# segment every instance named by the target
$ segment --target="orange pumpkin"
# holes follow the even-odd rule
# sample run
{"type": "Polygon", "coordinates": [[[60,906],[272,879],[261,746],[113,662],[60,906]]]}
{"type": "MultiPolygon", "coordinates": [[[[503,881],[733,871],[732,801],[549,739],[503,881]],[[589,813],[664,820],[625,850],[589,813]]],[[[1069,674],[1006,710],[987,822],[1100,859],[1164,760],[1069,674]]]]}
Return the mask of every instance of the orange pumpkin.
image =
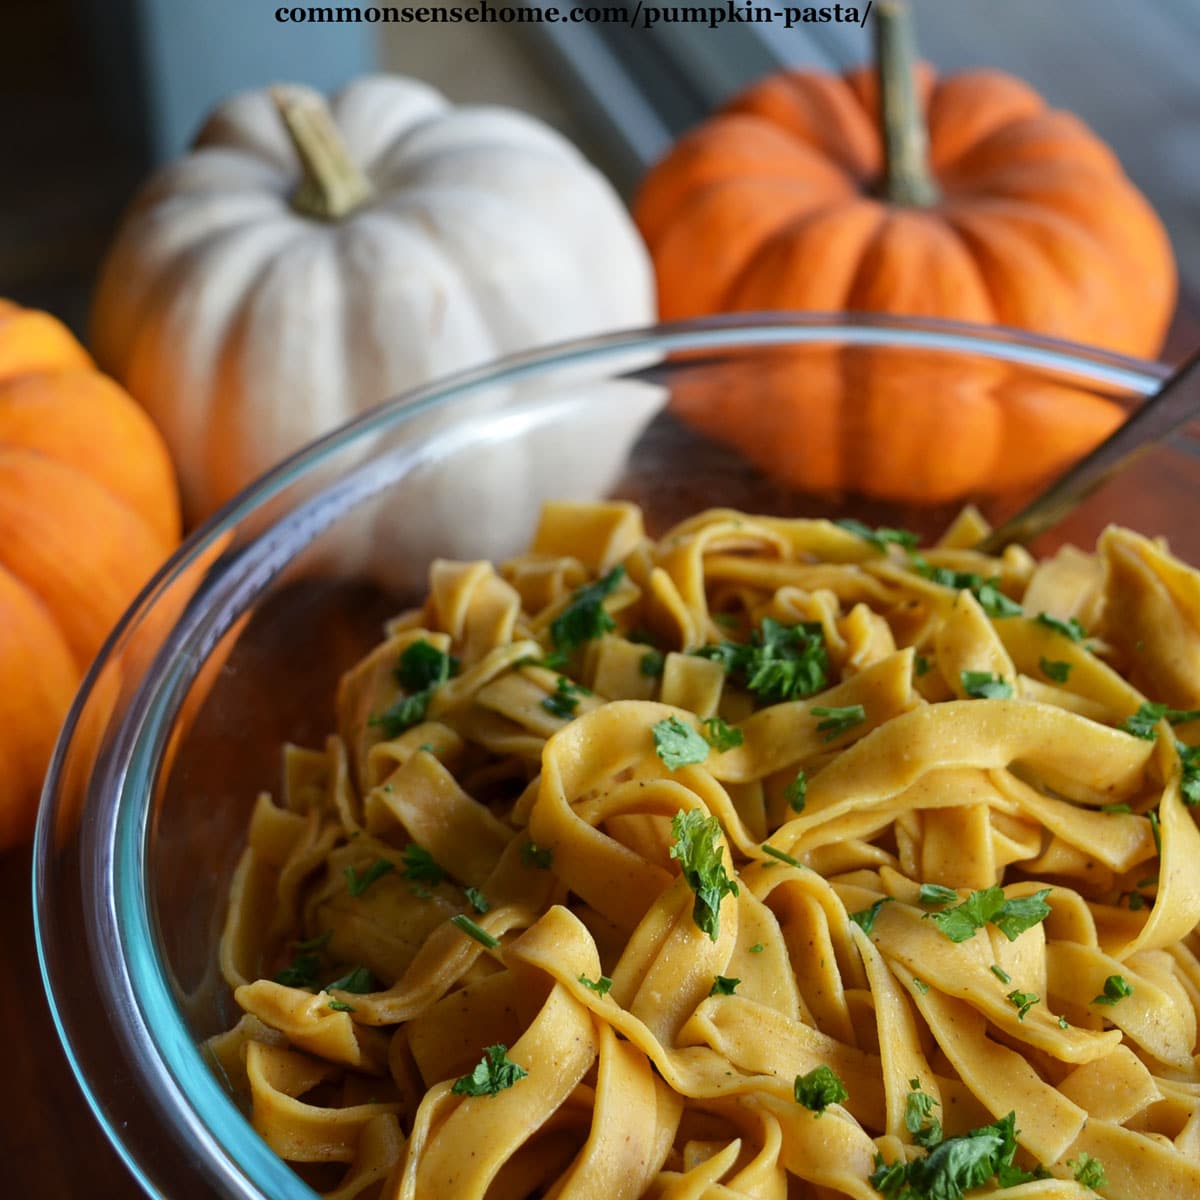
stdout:
{"type": "Polygon", "coordinates": [[[882,0],[876,5],[879,67],[853,70],[842,76],[796,71],[767,77],[678,143],[644,180],[634,214],[653,255],[663,320],[750,309],[845,310],[940,317],[1013,326],[1143,357],[1158,353],[1174,306],[1176,273],[1164,227],[1108,148],[1074,116],[1050,109],[1026,83],[998,71],[975,70],[939,79],[928,68],[915,69],[907,15],[900,5],[882,0]]]}
{"type": "Polygon", "coordinates": [[[163,443],[147,416],[119,386],[96,371],[89,356],[64,326],[49,315],[0,300],[0,850],[21,842],[32,830],[42,778],[60,725],[83,673],[118,617],[180,538],[180,513],[173,471],[163,443]]]}
{"type": "MultiPolygon", "coordinates": [[[[741,310],[848,310],[1005,324],[1146,357],[1159,351],[1174,304],[1176,272],[1164,228],[1108,149],[1073,116],[1052,110],[1023,82],[995,71],[973,71],[941,79],[915,62],[907,10],[894,0],[876,3],[878,70],[859,69],[842,76],[793,71],[765,79],[677,144],[645,180],[634,210],[655,264],[664,320],[741,310]]],[[[1065,386],[1031,382],[1029,374],[903,350],[781,351],[751,385],[738,370],[674,390],[673,407],[689,424],[736,447],[767,472],[809,492],[851,490],[892,501],[933,504],[1026,490],[1084,454],[1124,418],[1121,406],[1065,386]]]]}

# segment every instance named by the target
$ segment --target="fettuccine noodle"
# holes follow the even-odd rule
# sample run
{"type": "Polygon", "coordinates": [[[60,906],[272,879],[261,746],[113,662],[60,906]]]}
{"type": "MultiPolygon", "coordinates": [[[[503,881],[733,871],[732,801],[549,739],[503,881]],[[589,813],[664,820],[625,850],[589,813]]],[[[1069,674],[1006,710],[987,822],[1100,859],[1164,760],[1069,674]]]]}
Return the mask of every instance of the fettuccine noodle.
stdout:
{"type": "Polygon", "coordinates": [[[231,892],[220,962],[243,1018],[207,1046],[265,1141],[331,1198],[406,1200],[948,1199],[997,1187],[1016,1200],[1094,1196],[1148,1200],[1200,1195],[1200,837],[1194,816],[1200,780],[1200,576],[1151,539],[1109,528],[1092,555],[1068,548],[1040,564],[1018,547],[989,559],[971,549],[985,529],[969,510],[934,547],[919,552],[900,531],[708,510],[651,541],[636,506],[615,503],[547,505],[529,553],[504,564],[435,562],[425,605],[390,622],[385,642],[342,678],[338,728],[321,751],[286,747],[281,800],[259,796],[231,892]]]}

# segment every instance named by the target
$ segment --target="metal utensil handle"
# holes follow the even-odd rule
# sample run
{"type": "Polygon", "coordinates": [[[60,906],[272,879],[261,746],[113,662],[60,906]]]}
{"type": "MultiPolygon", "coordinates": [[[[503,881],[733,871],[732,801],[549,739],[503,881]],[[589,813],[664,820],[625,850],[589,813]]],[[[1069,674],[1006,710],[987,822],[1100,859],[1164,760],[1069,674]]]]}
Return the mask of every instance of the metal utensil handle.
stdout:
{"type": "Polygon", "coordinates": [[[988,554],[999,553],[1006,544],[1028,542],[1061,520],[1115,473],[1130,464],[1142,453],[1200,414],[1200,350],[1188,358],[1136,412],[1090,453],[1021,511],[992,532],[978,544],[977,549],[988,554]]]}

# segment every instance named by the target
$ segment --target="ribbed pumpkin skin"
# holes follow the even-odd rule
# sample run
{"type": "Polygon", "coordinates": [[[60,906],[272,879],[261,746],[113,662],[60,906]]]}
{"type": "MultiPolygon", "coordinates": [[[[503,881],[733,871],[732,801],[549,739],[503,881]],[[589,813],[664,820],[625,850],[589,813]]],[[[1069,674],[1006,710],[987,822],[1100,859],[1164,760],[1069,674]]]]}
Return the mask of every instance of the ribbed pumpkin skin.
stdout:
{"type": "MultiPolygon", "coordinates": [[[[873,194],[884,171],[876,72],[867,68],[839,76],[795,71],[768,77],[680,141],[646,177],[634,214],[653,254],[663,318],[680,319],[735,310],[857,311],[1003,324],[1141,356],[1157,354],[1173,309],[1176,281],[1172,252],[1161,224],[1105,145],[1069,114],[1051,111],[1027,84],[996,71],[976,71],[940,79],[922,65],[914,78],[928,126],[930,168],[942,195],[931,207],[901,207],[873,194]]],[[[1029,489],[1085,453],[1124,418],[1118,404],[996,365],[880,347],[779,353],[761,364],[753,384],[735,370],[674,391],[672,407],[687,423],[737,448],[761,468],[793,487],[812,492],[852,492],[902,503],[933,504],[1029,489]]]]}
{"type": "Polygon", "coordinates": [[[917,76],[928,120],[931,167],[943,194],[940,203],[925,209],[893,207],[871,194],[883,170],[875,71],[862,69],[840,76],[795,71],[766,78],[686,137],[647,175],[634,215],[653,253],[663,319],[756,309],[849,310],[948,318],[1008,325],[1144,357],[1158,353],[1174,306],[1176,278],[1171,250],[1161,223],[1104,144],[1071,114],[1051,110],[1027,84],[997,71],[972,71],[937,80],[927,68],[917,76]]]}
{"type": "Polygon", "coordinates": [[[27,838],[32,831],[42,779],[57,733],[83,673],[118,617],[180,538],[180,512],[172,468],[164,444],[148,418],[120,388],[96,372],[87,353],[55,318],[0,300],[0,851],[27,838]]]}

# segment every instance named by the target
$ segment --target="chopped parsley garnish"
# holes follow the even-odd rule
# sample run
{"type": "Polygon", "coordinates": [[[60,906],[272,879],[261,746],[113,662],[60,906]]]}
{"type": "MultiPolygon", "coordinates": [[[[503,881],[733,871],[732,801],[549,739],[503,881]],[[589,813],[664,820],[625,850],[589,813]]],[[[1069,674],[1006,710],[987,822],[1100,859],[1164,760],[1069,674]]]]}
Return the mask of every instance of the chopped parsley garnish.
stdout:
{"type": "Polygon", "coordinates": [[[323,990],[328,991],[337,990],[357,994],[365,994],[378,990],[378,982],[373,974],[368,968],[359,966],[338,979],[325,985],[323,990]]]}
{"type": "Polygon", "coordinates": [[[852,518],[844,518],[833,522],[838,526],[866,541],[885,553],[889,544],[895,544],[907,549],[915,549],[919,542],[918,535],[910,531],[886,527],[872,528],[852,518]]]}
{"type": "Polygon", "coordinates": [[[959,896],[956,890],[937,884],[923,883],[920,888],[919,895],[920,904],[927,907],[942,904],[950,904],[959,901],[959,896]]]}
{"type": "Polygon", "coordinates": [[[580,695],[590,694],[590,690],[560,674],[557,679],[555,692],[541,699],[541,707],[552,715],[570,721],[576,714],[580,695]]]}
{"type": "Polygon", "coordinates": [[[803,812],[806,804],[807,778],[804,770],[799,770],[794,780],[784,788],[784,796],[792,810],[799,813],[803,812]]]}
{"type": "Polygon", "coordinates": [[[1075,1180],[1086,1187],[1096,1190],[1107,1186],[1107,1181],[1105,1169],[1101,1161],[1085,1152],[1080,1152],[1078,1160],[1068,1160],[1066,1165],[1072,1168],[1075,1180]]]}
{"type": "Polygon", "coordinates": [[[1161,859],[1162,851],[1160,818],[1157,810],[1152,810],[1147,814],[1151,829],[1152,836],[1156,853],[1161,859]]]}
{"type": "Polygon", "coordinates": [[[409,694],[398,699],[382,713],[369,718],[369,724],[382,726],[386,737],[394,737],[425,719],[430,701],[437,688],[458,672],[459,666],[457,659],[439,650],[427,641],[421,640],[409,645],[402,654],[394,674],[397,681],[409,694]]]}
{"type": "Polygon", "coordinates": [[[566,607],[551,623],[550,632],[555,649],[565,653],[590,640],[598,638],[616,628],[615,622],[604,608],[603,601],[619,584],[625,573],[624,567],[618,564],[600,579],[577,589],[566,607]]]}
{"type": "Polygon", "coordinates": [[[962,670],[961,675],[962,685],[969,697],[981,699],[1001,699],[1010,698],[1013,694],[1012,685],[995,673],[978,671],[962,670]]]}
{"type": "Polygon", "coordinates": [[[695,654],[721,663],[727,673],[739,675],[747,688],[769,704],[812,695],[824,689],[829,683],[829,663],[821,625],[811,621],[789,626],[770,618],[764,618],[747,643],[726,641],[700,648],[695,654]]]}
{"type": "Polygon", "coordinates": [[[395,672],[396,681],[408,692],[417,692],[427,688],[434,688],[445,682],[458,672],[460,664],[457,659],[439,650],[427,641],[421,640],[409,645],[402,654],[395,672]]]}
{"type": "Polygon", "coordinates": [[[600,996],[606,996],[612,986],[613,980],[609,977],[603,974],[596,980],[592,980],[581,974],[578,978],[578,981],[590,990],[600,996]]]}
{"type": "Polygon", "coordinates": [[[915,673],[918,678],[924,676],[931,668],[931,663],[928,657],[917,653],[914,659],[914,665],[915,673]]]}
{"type": "Polygon", "coordinates": [[[315,985],[317,975],[321,968],[320,958],[316,953],[300,951],[294,954],[290,963],[274,976],[274,982],[284,986],[299,988],[307,988],[315,985]]]}
{"type": "Polygon", "coordinates": [[[1137,891],[1128,893],[1128,905],[1131,912],[1142,911],[1146,906],[1147,902],[1146,897],[1137,891]]]}
{"type": "Polygon", "coordinates": [[[955,571],[948,568],[931,566],[917,555],[914,561],[914,567],[920,575],[939,585],[959,591],[970,590],[989,617],[998,618],[1023,615],[1023,608],[1000,590],[998,577],[986,580],[976,573],[955,571]]]}
{"type": "Polygon", "coordinates": [[[1014,990],[1006,994],[1006,998],[1018,1011],[1018,1020],[1022,1021],[1035,1004],[1040,1003],[1040,997],[1032,993],[1023,992],[1018,989],[1014,990]]]}
{"type": "Polygon", "coordinates": [[[450,919],[453,925],[488,949],[497,949],[500,945],[500,941],[464,914],[460,914],[450,919]]]}
{"type": "Polygon", "coordinates": [[[877,900],[866,909],[848,914],[849,920],[855,923],[868,935],[872,932],[876,919],[883,905],[894,898],[886,896],[877,900]]]}
{"type": "Polygon", "coordinates": [[[762,953],[766,947],[761,943],[756,943],[749,947],[749,953],[756,954],[762,953]]]}
{"type": "Polygon", "coordinates": [[[347,1003],[335,1000],[328,1001],[327,1007],[334,1011],[347,1013],[356,1011],[354,1007],[347,1003]]]}
{"type": "Polygon", "coordinates": [[[1035,620],[1039,623],[1061,634],[1076,643],[1083,641],[1087,636],[1086,632],[1077,618],[1071,617],[1064,621],[1045,612],[1038,614],[1035,620]]]}
{"type": "Polygon", "coordinates": [[[332,938],[334,930],[330,929],[305,941],[300,941],[293,943],[293,949],[301,952],[318,950],[324,947],[332,938]]]}
{"type": "Polygon", "coordinates": [[[435,885],[443,881],[445,873],[426,849],[414,843],[406,847],[401,856],[404,863],[402,875],[405,879],[420,883],[435,885]]]}
{"type": "Polygon", "coordinates": [[[866,713],[863,705],[857,704],[840,707],[815,706],[810,711],[812,715],[822,718],[817,725],[817,731],[827,733],[823,741],[831,741],[847,730],[866,721],[866,713]]]}
{"type": "Polygon", "coordinates": [[[736,988],[740,985],[741,980],[737,978],[730,978],[717,974],[708,996],[724,995],[725,996],[734,995],[736,988]]]}
{"type": "Polygon", "coordinates": [[[1039,666],[1044,675],[1053,682],[1064,683],[1068,681],[1072,666],[1070,662],[1049,660],[1043,656],[1039,660],[1039,666]]]}
{"type": "Polygon", "coordinates": [[[395,870],[395,864],[388,859],[378,858],[360,877],[353,866],[346,867],[344,873],[350,895],[354,897],[359,897],[374,883],[383,876],[395,870]]]}
{"type": "MultiPolygon", "coordinates": [[[[943,934],[953,942],[958,943],[968,940],[989,922],[997,927],[1011,941],[1049,915],[1051,910],[1044,898],[1051,892],[1049,888],[1043,889],[1027,897],[1006,899],[1000,886],[994,885],[988,888],[974,891],[961,903],[938,912],[925,914],[925,919],[932,919],[943,934]]],[[[922,885],[921,902],[925,904],[949,902],[935,896],[933,889],[936,885],[922,885]]],[[[943,894],[950,889],[939,889],[943,894]]]]}
{"type": "Polygon", "coordinates": [[[560,651],[553,651],[541,657],[526,656],[516,661],[513,665],[514,669],[518,669],[526,667],[540,667],[548,670],[559,671],[566,666],[567,658],[566,654],[560,651]]]}
{"type": "Polygon", "coordinates": [[[651,677],[661,677],[663,673],[665,664],[665,657],[663,653],[657,650],[651,650],[643,654],[640,660],[639,667],[641,674],[651,677]]]}
{"type": "Polygon", "coordinates": [[[738,886],[726,872],[721,851],[721,827],[716,817],[706,817],[699,808],[679,811],[672,820],[673,843],[669,855],[678,860],[684,877],[695,896],[692,915],[694,923],[715,942],[718,938],[720,903],[726,895],[738,895],[738,886]]]}
{"type": "Polygon", "coordinates": [[[501,1043],[485,1047],[484,1055],[472,1072],[459,1078],[451,1088],[453,1094],[471,1097],[492,1096],[511,1087],[529,1074],[525,1069],[508,1058],[507,1047],[501,1043]]]}
{"type": "Polygon", "coordinates": [[[1126,719],[1121,728],[1134,736],[1147,740],[1155,740],[1157,723],[1164,718],[1172,725],[1181,724],[1200,719],[1200,710],[1177,710],[1163,704],[1143,702],[1135,713],[1126,719]]]}
{"type": "Polygon", "coordinates": [[[553,862],[553,853],[551,849],[538,847],[533,841],[524,844],[521,849],[521,856],[523,864],[528,867],[533,867],[544,870],[550,869],[553,862]]]}
{"type": "Polygon", "coordinates": [[[929,989],[929,985],[919,978],[914,976],[912,979],[912,983],[919,993],[923,995],[928,993],[929,989]]]}
{"type": "Polygon", "coordinates": [[[992,964],[989,969],[1002,983],[1007,984],[1012,982],[1011,976],[998,964],[992,964]]]}
{"type": "Polygon", "coordinates": [[[710,745],[693,727],[672,716],[654,724],[652,732],[657,754],[671,771],[682,766],[701,763],[708,757],[710,745]]]}
{"type": "Polygon", "coordinates": [[[887,1200],[961,1200],[965,1192],[981,1187],[994,1179],[1003,1188],[1046,1176],[1044,1170],[1027,1172],[1016,1166],[1014,1161],[1017,1148],[1014,1112],[1000,1120],[959,1136],[934,1142],[931,1135],[925,1143],[929,1153],[910,1161],[900,1160],[887,1165],[878,1153],[875,1160],[876,1169],[868,1179],[887,1200]]]}
{"type": "Polygon", "coordinates": [[[803,1075],[799,1075],[795,1077],[793,1090],[795,1101],[820,1116],[830,1104],[840,1103],[848,1099],[849,1094],[842,1081],[830,1067],[822,1065],[803,1075]]]}
{"type": "Polygon", "coordinates": [[[1186,806],[1195,807],[1200,804],[1200,746],[1189,746],[1176,740],[1176,749],[1181,761],[1182,769],[1180,784],[1181,798],[1186,806]]]}
{"type": "Polygon", "coordinates": [[[1110,975],[1105,980],[1102,993],[1092,999],[1089,1003],[1093,1005],[1108,1006],[1114,1006],[1122,999],[1132,995],[1134,988],[1120,975],[1110,975]]]}
{"type": "Polygon", "coordinates": [[[940,1120],[932,1114],[932,1109],[940,1103],[928,1094],[920,1090],[920,1082],[918,1078],[909,1079],[910,1091],[906,1097],[904,1119],[905,1127],[913,1137],[914,1143],[927,1148],[943,1141],[943,1129],[940,1120]]]}
{"type": "Polygon", "coordinates": [[[1108,805],[1102,806],[1100,810],[1103,813],[1112,815],[1121,814],[1128,814],[1132,812],[1131,806],[1127,803],[1116,803],[1108,805]]]}
{"type": "Polygon", "coordinates": [[[721,752],[743,745],[744,735],[741,730],[728,724],[718,716],[705,718],[701,723],[701,733],[710,746],[721,752]]]}
{"type": "Polygon", "coordinates": [[[475,912],[481,915],[485,914],[490,911],[491,906],[489,902],[481,891],[473,887],[466,887],[464,891],[465,896],[475,912]]]}
{"type": "Polygon", "coordinates": [[[1060,1015],[1057,1019],[1057,1023],[1060,1029],[1066,1030],[1070,1027],[1069,1023],[1065,1017],[1060,1015]]]}
{"type": "Polygon", "coordinates": [[[763,843],[760,848],[766,853],[786,864],[793,867],[800,868],[804,865],[797,859],[783,851],[767,843],[763,843]]]}

